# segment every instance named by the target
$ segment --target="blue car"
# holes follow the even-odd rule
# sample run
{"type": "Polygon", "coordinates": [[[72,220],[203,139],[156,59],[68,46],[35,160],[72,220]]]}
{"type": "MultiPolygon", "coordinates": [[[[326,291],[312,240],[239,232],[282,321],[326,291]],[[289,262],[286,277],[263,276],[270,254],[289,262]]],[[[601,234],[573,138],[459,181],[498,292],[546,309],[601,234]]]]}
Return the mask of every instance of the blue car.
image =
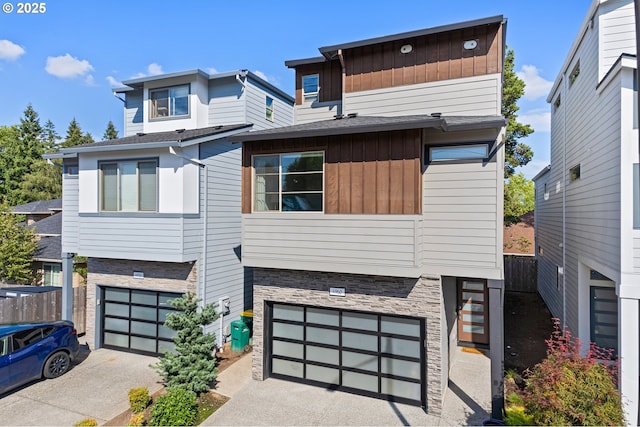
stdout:
{"type": "Polygon", "coordinates": [[[55,378],[67,372],[71,365],[71,361],[78,355],[79,347],[76,330],[72,321],[55,321],[51,322],[0,325],[0,394],[34,380],[42,378],[55,378]]]}

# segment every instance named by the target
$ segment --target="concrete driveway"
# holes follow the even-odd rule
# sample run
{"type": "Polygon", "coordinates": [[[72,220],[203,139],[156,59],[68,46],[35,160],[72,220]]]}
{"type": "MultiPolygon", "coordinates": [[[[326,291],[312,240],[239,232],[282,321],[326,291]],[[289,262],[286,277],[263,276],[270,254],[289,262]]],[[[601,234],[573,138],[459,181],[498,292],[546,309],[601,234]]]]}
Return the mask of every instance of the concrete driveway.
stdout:
{"type": "Polygon", "coordinates": [[[70,426],[85,418],[95,418],[101,425],[128,409],[128,390],[134,387],[148,387],[151,395],[162,387],[160,376],[148,365],[157,363],[158,358],[104,349],[89,351],[88,347],[82,346],[81,355],[70,371],[56,379],[37,381],[0,396],[0,426],[40,426],[63,425],[70,426]]]}

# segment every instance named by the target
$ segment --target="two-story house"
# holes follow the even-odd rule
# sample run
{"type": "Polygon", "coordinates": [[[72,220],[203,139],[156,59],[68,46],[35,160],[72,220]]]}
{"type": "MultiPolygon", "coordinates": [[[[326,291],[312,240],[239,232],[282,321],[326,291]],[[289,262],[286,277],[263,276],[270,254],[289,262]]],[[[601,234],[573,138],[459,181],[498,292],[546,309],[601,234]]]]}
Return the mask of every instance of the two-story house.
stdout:
{"type": "Polygon", "coordinates": [[[87,341],[91,347],[106,347],[156,355],[172,347],[172,332],[162,324],[172,308],[167,301],[189,291],[195,292],[204,303],[220,304],[220,311],[227,312],[211,329],[218,334],[219,345],[228,331],[228,322],[239,317],[241,311],[251,306],[251,274],[240,263],[241,225],[241,145],[229,142],[229,136],[251,129],[265,129],[291,124],[293,120],[293,98],[254,74],[245,70],[210,75],[200,70],[127,80],[114,92],[124,103],[125,130],[123,138],[64,149],[58,154],[64,161],[62,240],[63,263],[65,270],[73,253],[88,257],[87,298],[87,341]]]}
{"type": "Polygon", "coordinates": [[[620,387],[628,425],[638,425],[640,325],[640,190],[638,170],[639,156],[636,37],[634,2],[630,0],[593,0],[585,18],[547,99],[551,106],[551,164],[534,178],[536,186],[535,226],[538,264],[538,289],[552,313],[584,343],[592,342],[602,347],[615,349],[620,365],[620,387]]]}
{"type": "Polygon", "coordinates": [[[236,135],[230,138],[243,143],[242,223],[243,266],[254,268],[254,328],[253,379],[273,377],[423,406],[430,414],[439,414],[448,380],[450,359],[457,344],[491,348],[495,402],[500,402],[499,389],[502,376],[502,296],[503,282],[502,241],[504,145],[505,119],[501,116],[502,78],[506,20],[500,16],[320,48],[321,57],[286,62],[296,73],[296,125],[236,135]]]}

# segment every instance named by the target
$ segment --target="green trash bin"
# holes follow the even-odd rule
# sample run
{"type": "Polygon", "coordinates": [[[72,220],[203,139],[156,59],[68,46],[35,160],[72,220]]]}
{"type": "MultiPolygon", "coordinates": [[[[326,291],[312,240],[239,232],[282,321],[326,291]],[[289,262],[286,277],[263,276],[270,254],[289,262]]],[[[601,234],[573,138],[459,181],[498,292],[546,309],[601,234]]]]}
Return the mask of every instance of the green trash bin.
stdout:
{"type": "Polygon", "coordinates": [[[231,352],[243,352],[248,349],[250,333],[248,326],[244,322],[240,320],[236,320],[231,322],[231,352]]]}
{"type": "Polygon", "coordinates": [[[248,326],[250,334],[250,337],[252,337],[253,315],[253,310],[246,310],[242,312],[241,313],[241,321],[242,321],[248,326]]]}

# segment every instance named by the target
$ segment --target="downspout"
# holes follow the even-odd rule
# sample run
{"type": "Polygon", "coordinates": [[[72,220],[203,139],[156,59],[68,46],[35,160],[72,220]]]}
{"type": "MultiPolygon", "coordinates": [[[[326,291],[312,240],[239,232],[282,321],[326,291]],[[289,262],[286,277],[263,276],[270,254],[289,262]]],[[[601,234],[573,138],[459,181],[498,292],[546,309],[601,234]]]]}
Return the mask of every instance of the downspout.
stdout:
{"type": "MultiPolygon", "coordinates": [[[[566,206],[567,162],[566,156],[567,134],[567,104],[563,110],[563,149],[562,190],[562,270],[562,305],[563,316],[562,323],[563,331],[567,323],[566,316],[566,206]]],[[[566,69],[563,78],[563,94],[566,100],[567,88],[566,69]]]]}
{"type": "Polygon", "coordinates": [[[337,53],[341,66],[341,111],[337,113],[345,115],[345,92],[346,68],[342,49],[338,49],[337,53]]]}

